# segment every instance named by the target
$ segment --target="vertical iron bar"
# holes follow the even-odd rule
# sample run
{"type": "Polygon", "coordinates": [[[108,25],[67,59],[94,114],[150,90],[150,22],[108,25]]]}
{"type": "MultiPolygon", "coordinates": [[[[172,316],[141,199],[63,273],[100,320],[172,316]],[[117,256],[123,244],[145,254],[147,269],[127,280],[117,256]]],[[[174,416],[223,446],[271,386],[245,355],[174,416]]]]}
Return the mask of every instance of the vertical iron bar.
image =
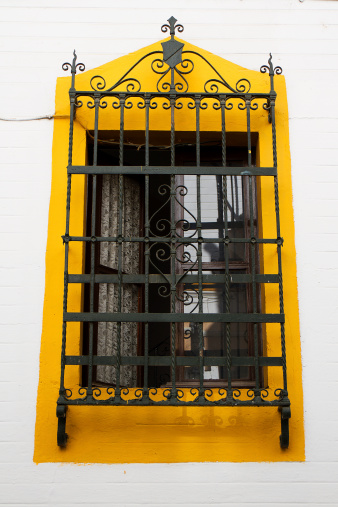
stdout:
{"type": "MultiPolygon", "coordinates": [[[[255,248],[256,242],[254,224],[253,188],[254,182],[253,177],[249,175],[249,199],[250,221],[250,231],[251,241],[250,245],[251,261],[252,292],[253,309],[253,313],[257,313],[257,296],[256,273],[256,253],[255,248]]],[[[253,323],[254,337],[254,358],[255,380],[255,399],[260,401],[260,390],[259,367],[259,355],[258,332],[257,323],[253,323]]],[[[248,157],[248,167],[252,167],[252,157],[251,134],[250,112],[251,106],[251,100],[248,94],[245,99],[246,104],[247,122],[247,135],[248,157]]]]}
{"type": "MultiPolygon", "coordinates": [[[[176,180],[174,173],[171,177],[171,253],[171,301],[172,313],[175,313],[176,309],[176,234],[175,211],[175,200],[176,192],[175,188],[176,180]]],[[[170,138],[171,154],[171,167],[175,167],[175,100],[176,98],[174,82],[174,69],[171,69],[171,89],[170,100],[171,122],[171,134],[170,138]]],[[[173,321],[171,324],[171,377],[172,383],[171,398],[177,398],[176,379],[176,325],[173,321]]]]}
{"type": "MultiPolygon", "coordinates": [[[[144,310],[147,315],[149,312],[149,254],[150,256],[148,239],[149,237],[149,175],[145,175],[145,229],[144,227],[145,242],[144,246],[145,252],[145,286],[144,290],[145,298],[145,303],[144,310]]],[[[144,350],[144,376],[143,397],[147,397],[149,387],[148,383],[149,369],[149,325],[147,321],[144,326],[145,335],[144,350]]],[[[149,119],[150,95],[146,93],[145,96],[145,124],[145,166],[149,166],[149,119]]]]}
{"type": "MultiPolygon", "coordinates": [[[[225,313],[230,313],[230,280],[229,257],[229,241],[228,218],[227,214],[228,212],[228,195],[227,176],[223,174],[223,188],[224,228],[225,246],[224,250],[225,270],[225,313]]],[[[232,375],[231,368],[232,364],[231,357],[231,342],[230,323],[225,323],[226,333],[226,355],[227,367],[227,399],[233,399],[232,382],[232,375]]],[[[226,95],[220,96],[221,110],[222,138],[222,166],[226,168],[226,135],[225,112],[226,95]]]]}
{"type": "MultiPolygon", "coordinates": [[[[198,303],[199,313],[203,313],[203,296],[202,273],[202,243],[203,239],[202,235],[201,206],[201,186],[200,175],[196,175],[197,211],[197,221],[196,225],[198,237],[197,253],[198,269],[198,303]]],[[[198,325],[199,349],[199,394],[204,395],[203,387],[204,383],[204,351],[203,328],[203,323],[199,322],[198,325]]],[[[195,95],[196,121],[196,166],[200,168],[200,107],[201,99],[200,95],[195,95]]]]}
{"type": "MultiPolygon", "coordinates": [[[[279,199],[278,180],[278,174],[274,178],[275,209],[276,219],[277,249],[278,262],[279,298],[280,313],[283,315],[284,311],[283,284],[282,271],[282,256],[281,252],[282,242],[280,227],[279,199]]],[[[273,164],[277,171],[277,154],[276,133],[275,110],[276,93],[274,90],[274,70],[271,62],[269,74],[271,90],[270,93],[270,113],[272,129],[273,164]]],[[[283,396],[288,398],[287,387],[286,350],[285,341],[285,324],[281,322],[281,346],[283,369],[283,389],[284,391],[283,396]]]]}
{"type": "MultiPolygon", "coordinates": [[[[71,174],[67,174],[66,215],[66,219],[65,234],[63,238],[65,246],[64,277],[63,309],[64,315],[67,311],[68,291],[68,280],[69,258],[69,235],[70,213],[71,187],[71,174]]],[[[71,87],[69,91],[70,101],[70,117],[69,136],[68,159],[68,168],[72,165],[73,136],[74,130],[74,126],[76,95],[75,85],[76,65],[77,56],[74,49],[74,56],[71,68],[71,87]]],[[[64,378],[65,374],[66,339],[67,333],[67,322],[63,319],[62,334],[61,359],[60,390],[59,391],[60,396],[65,394],[64,378]]]]}
{"type": "MultiPolygon", "coordinates": [[[[118,178],[119,198],[118,197],[119,203],[118,210],[119,208],[118,237],[118,313],[122,313],[122,271],[123,253],[122,249],[124,238],[122,237],[123,233],[123,186],[124,188],[123,174],[121,173],[118,178]]],[[[115,399],[120,402],[121,396],[120,382],[121,378],[121,345],[122,323],[120,320],[117,324],[117,336],[116,353],[117,357],[116,362],[116,376],[115,399]]],[[[119,163],[120,167],[123,167],[124,136],[124,120],[125,98],[125,94],[120,94],[120,129],[119,152],[119,163]]]]}
{"type": "MultiPolygon", "coordinates": [[[[92,195],[91,226],[91,235],[92,239],[91,248],[90,279],[90,312],[94,312],[95,275],[95,264],[96,246],[95,242],[96,238],[96,211],[97,189],[97,176],[93,175],[92,195]]],[[[94,322],[89,322],[89,351],[88,374],[88,385],[87,392],[88,396],[92,396],[93,392],[92,390],[93,378],[93,360],[94,338],[94,322]]],[[[94,127],[94,139],[93,162],[93,166],[97,166],[98,142],[98,125],[99,117],[100,95],[96,93],[94,95],[95,118],[94,127]]]]}

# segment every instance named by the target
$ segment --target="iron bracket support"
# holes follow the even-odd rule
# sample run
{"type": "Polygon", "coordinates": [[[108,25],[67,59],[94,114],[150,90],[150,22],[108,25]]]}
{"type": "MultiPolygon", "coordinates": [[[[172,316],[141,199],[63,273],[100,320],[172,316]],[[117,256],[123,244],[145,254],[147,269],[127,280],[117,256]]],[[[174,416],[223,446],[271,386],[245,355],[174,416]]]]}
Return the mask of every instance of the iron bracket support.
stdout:
{"type": "Polygon", "coordinates": [[[278,410],[281,414],[281,430],[280,441],[280,445],[282,449],[287,449],[289,446],[289,420],[291,416],[291,410],[290,406],[285,406],[287,407],[279,407],[278,410]]]}
{"type": "Polygon", "coordinates": [[[66,432],[66,414],[68,407],[67,405],[57,405],[56,414],[58,419],[57,440],[57,445],[60,447],[66,447],[68,436],[66,432]]]}

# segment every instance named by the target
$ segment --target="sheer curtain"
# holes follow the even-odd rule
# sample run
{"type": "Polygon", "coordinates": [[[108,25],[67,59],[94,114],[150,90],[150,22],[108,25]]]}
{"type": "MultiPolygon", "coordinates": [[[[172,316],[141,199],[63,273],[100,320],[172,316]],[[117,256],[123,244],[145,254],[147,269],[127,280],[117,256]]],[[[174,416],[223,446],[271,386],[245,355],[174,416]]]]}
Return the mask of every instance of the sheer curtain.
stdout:
{"type": "MultiPolygon", "coordinates": [[[[118,236],[119,218],[122,211],[122,236],[127,239],[140,236],[140,183],[136,180],[126,176],[123,177],[123,203],[121,212],[119,208],[119,175],[104,175],[102,189],[101,226],[101,236],[118,236]]],[[[99,294],[98,311],[103,313],[107,312],[138,313],[138,286],[134,284],[123,284],[121,310],[118,306],[118,284],[114,283],[108,284],[99,284],[99,294]]],[[[118,324],[109,322],[99,322],[98,327],[97,354],[103,356],[113,356],[117,354],[117,342],[118,324]]],[[[139,243],[127,241],[122,243],[122,253],[121,257],[122,273],[127,274],[139,274],[139,243]]],[[[121,323],[121,356],[137,356],[138,323],[121,323]]],[[[100,265],[116,273],[118,269],[118,244],[114,242],[100,242],[100,265]]],[[[137,378],[136,366],[122,366],[120,377],[120,386],[135,387],[137,378]]],[[[114,385],[116,381],[116,369],[112,366],[97,366],[97,381],[114,385]]]]}

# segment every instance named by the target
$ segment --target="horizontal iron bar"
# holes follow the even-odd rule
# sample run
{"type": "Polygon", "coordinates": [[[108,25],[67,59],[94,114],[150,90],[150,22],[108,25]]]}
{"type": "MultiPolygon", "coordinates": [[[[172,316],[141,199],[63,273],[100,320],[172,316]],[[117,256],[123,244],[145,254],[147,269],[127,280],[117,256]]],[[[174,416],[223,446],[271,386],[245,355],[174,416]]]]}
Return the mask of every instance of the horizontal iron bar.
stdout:
{"type": "MultiPolygon", "coordinates": [[[[125,400],[120,398],[115,401],[114,397],[100,400],[93,396],[83,397],[76,399],[68,399],[61,395],[57,403],[60,405],[71,405],[76,406],[85,405],[96,406],[100,405],[107,406],[164,406],[215,406],[222,406],[269,407],[277,407],[290,406],[290,401],[276,399],[276,400],[269,401],[262,399],[253,398],[248,400],[240,400],[233,398],[213,401],[203,398],[196,400],[189,401],[179,400],[175,398],[162,401],[155,401],[148,398],[144,400],[140,399],[125,400]]],[[[217,392],[217,388],[211,388],[217,392]]]]}
{"type": "MultiPolygon", "coordinates": [[[[94,283],[119,283],[119,274],[94,274],[94,283]]],[[[146,274],[134,274],[136,275],[122,274],[122,284],[132,283],[139,284],[146,283],[146,274]]],[[[202,283],[225,283],[226,276],[224,272],[223,274],[210,274],[202,275],[202,283]]],[[[149,283],[162,284],[168,283],[166,281],[167,279],[170,284],[173,278],[171,274],[166,274],[163,276],[159,274],[149,274],[149,283]]],[[[91,275],[87,274],[78,275],[76,274],[72,274],[68,276],[68,283],[90,283],[92,280],[91,275]]],[[[252,283],[252,274],[230,274],[230,279],[231,283],[252,283]]],[[[268,274],[257,274],[255,278],[257,283],[278,283],[278,275],[268,274]]],[[[180,281],[179,283],[198,283],[199,279],[199,275],[191,274],[186,274],[180,281]]],[[[176,274],[176,279],[182,275],[176,274]]]]}
{"type": "Polygon", "coordinates": [[[226,93],[213,93],[203,92],[199,93],[187,92],[179,92],[172,90],[168,93],[164,92],[142,92],[110,91],[86,90],[75,91],[75,97],[87,96],[92,98],[96,97],[101,98],[112,96],[117,98],[121,94],[125,99],[134,98],[143,98],[147,97],[149,99],[153,97],[160,98],[166,98],[170,99],[171,97],[184,98],[196,98],[194,97],[203,98],[217,99],[226,97],[237,98],[246,98],[250,99],[257,98],[268,98],[272,95],[276,95],[269,92],[261,93],[225,92],[226,93]]]}
{"type": "Polygon", "coordinates": [[[247,176],[277,176],[277,168],[273,167],[251,167],[249,168],[237,167],[191,166],[114,166],[68,166],[68,174],[139,174],[153,174],[202,175],[232,175],[247,176]]]}
{"type": "MultiPolygon", "coordinates": [[[[199,356],[176,356],[175,360],[177,366],[199,366],[200,362],[199,356]]],[[[148,366],[171,366],[171,356],[148,356],[148,366]]],[[[144,365],[145,360],[144,356],[123,356],[119,359],[122,366],[129,365],[141,366],[144,365]]],[[[255,357],[242,357],[235,356],[231,357],[231,366],[253,366],[255,363],[255,357]]],[[[108,365],[112,366],[116,364],[117,360],[116,356],[93,356],[93,365],[108,365]]],[[[282,366],[282,357],[259,357],[258,362],[259,366],[282,366]]],[[[89,365],[89,356],[66,356],[66,365],[89,365]]],[[[224,366],[227,359],[224,355],[224,357],[204,357],[203,361],[205,366],[224,366]]]]}
{"type": "Polygon", "coordinates": [[[64,312],[64,322],[172,322],[219,322],[228,323],[237,322],[270,323],[283,323],[285,320],[284,314],[264,314],[242,313],[220,313],[216,314],[212,313],[205,314],[197,313],[134,313],[109,313],[87,312],[64,312]]]}
{"type": "MultiPolygon", "coordinates": [[[[254,238],[254,240],[251,238],[208,238],[204,237],[199,239],[196,237],[180,237],[176,236],[172,238],[171,236],[163,237],[153,236],[155,237],[148,237],[146,241],[150,243],[166,243],[170,244],[174,241],[175,244],[193,244],[201,242],[204,243],[243,243],[250,244],[248,243],[261,244],[279,244],[282,240],[279,238],[254,238]]],[[[144,237],[122,237],[115,236],[110,237],[100,236],[62,236],[63,240],[68,242],[71,241],[98,242],[124,242],[129,243],[131,242],[142,243],[146,242],[144,237]]]]}

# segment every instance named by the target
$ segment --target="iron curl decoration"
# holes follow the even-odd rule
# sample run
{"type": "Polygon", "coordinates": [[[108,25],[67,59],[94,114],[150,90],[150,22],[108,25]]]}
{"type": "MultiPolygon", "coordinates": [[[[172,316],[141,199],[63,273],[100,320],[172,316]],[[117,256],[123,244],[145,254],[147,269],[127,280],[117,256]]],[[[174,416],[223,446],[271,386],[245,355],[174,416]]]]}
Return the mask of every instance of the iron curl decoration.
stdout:
{"type": "Polygon", "coordinates": [[[124,108],[127,109],[131,109],[133,106],[133,102],[129,101],[126,101],[124,105],[124,108]]]}
{"type": "MultiPolygon", "coordinates": [[[[171,256],[170,252],[168,253],[167,254],[164,248],[159,248],[161,249],[156,250],[155,257],[156,255],[156,259],[162,262],[164,262],[170,260],[170,256],[171,256]]],[[[158,243],[157,244],[158,246],[158,243]]]]}
{"type": "Polygon", "coordinates": [[[202,110],[206,110],[208,107],[208,103],[206,102],[201,101],[200,104],[200,109],[202,110]]]}
{"type": "Polygon", "coordinates": [[[94,398],[99,398],[102,394],[102,390],[98,387],[97,386],[93,388],[93,395],[96,397],[94,398]]]}
{"type": "Polygon", "coordinates": [[[255,391],[252,389],[248,389],[246,393],[247,397],[251,399],[254,398],[255,394],[255,391]]]}
{"type": "Polygon", "coordinates": [[[162,238],[170,236],[170,226],[171,224],[169,220],[161,218],[156,222],[154,231],[154,225],[152,225],[154,222],[154,218],[161,213],[161,211],[170,201],[170,193],[171,189],[169,185],[163,184],[158,187],[158,193],[159,195],[167,198],[163,204],[152,215],[149,220],[150,227],[149,228],[151,234],[156,237],[162,237],[162,238]],[[168,229],[167,233],[164,232],[168,229]]]}
{"type": "Polygon", "coordinates": [[[114,101],[112,103],[112,107],[115,109],[119,109],[121,106],[121,98],[118,96],[114,96],[114,101]],[[119,100],[119,102],[116,102],[115,99],[119,100]]]}
{"type": "Polygon", "coordinates": [[[268,99],[268,101],[264,103],[262,107],[263,107],[263,109],[269,112],[271,108],[271,103],[268,99]]]}
{"type": "Polygon", "coordinates": [[[282,73],[283,72],[281,67],[279,66],[274,67],[272,63],[272,55],[270,52],[270,57],[268,60],[268,65],[262,65],[260,68],[260,72],[262,73],[266,73],[268,72],[270,76],[277,75],[281,75],[282,73]]]}
{"type": "Polygon", "coordinates": [[[79,63],[76,65],[76,69],[77,69],[82,72],[86,71],[85,70],[85,64],[81,63],[79,63]]]}
{"type": "Polygon", "coordinates": [[[76,99],[75,103],[74,104],[76,108],[81,108],[83,105],[83,101],[81,100],[76,99]]]}
{"type": "Polygon", "coordinates": [[[167,24],[163,24],[161,27],[161,31],[164,33],[168,32],[168,29],[172,35],[173,33],[174,35],[176,28],[178,32],[181,33],[185,30],[184,29],[183,25],[179,24],[175,24],[177,20],[174,18],[172,17],[167,21],[171,22],[171,25],[167,24]]]}
{"type": "Polygon", "coordinates": [[[226,96],[226,95],[222,97],[222,96],[217,95],[213,97],[211,96],[212,98],[218,101],[218,102],[213,103],[213,109],[218,110],[219,110],[223,107],[227,110],[232,110],[233,108],[233,103],[230,101],[234,98],[231,96],[226,96]]]}
{"type": "Polygon", "coordinates": [[[189,59],[185,59],[179,64],[182,68],[175,67],[174,70],[180,77],[182,79],[183,83],[178,81],[178,82],[174,84],[175,90],[176,91],[182,93],[186,93],[189,89],[189,85],[185,77],[185,75],[189,74],[193,71],[194,67],[194,66],[193,62],[189,59]],[[191,65],[191,68],[189,68],[189,65],[191,65]]]}
{"type": "Polygon", "coordinates": [[[150,109],[156,109],[158,107],[158,103],[156,101],[152,101],[156,98],[155,97],[151,97],[150,99],[149,106],[150,109]]]}
{"type": "Polygon", "coordinates": [[[72,390],[70,388],[66,388],[64,392],[64,396],[68,399],[72,398],[73,394],[72,390]]]}
{"type": "Polygon", "coordinates": [[[209,399],[208,398],[210,399],[213,395],[213,390],[210,388],[206,388],[204,391],[204,395],[205,399],[209,399]]]}
{"type": "Polygon", "coordinates": [[[225,102],[225,106],[224,106],[226,110],[232,110],[233,108],[233,103],[231,101],[231,97],[226,97],[225,102]]]}
{"type": "Polygon", "coordinates": [[[141,109],[145,109],[146,105],[146,102],[145,97],[140,97],[141,99],[141,101],[137,103],[137,108],[143,110],[141,109]]]}
{"type": "Polygon", "coordinates": [[[182,400],[184,397],[184,391],[181,389],[177,389],[176,396],[178,400],[182,400]]]}
{"type": "Polygon", "coordinates": [[[106,393],[110,396],[114,396],[115,394],[115,389],[113,387],[109,387],[106,389],[106,393]]]}
{"type": "Polygon", "coordinates": [[[67,71],[72,68],[72,64],[68,62],[64,62],[62,65],[62,70],[67,71]]]}
{"type": "Polygon", "coordinates": [[[245,110],[247,106],[247,104],[244,98],[243,97],[239,97],[240,101],[237,105],[238,109],[241,110],[245,110]]]}
{"type": "Polygon", "coordinates": [[[214,97],[217,101],[217,98],[219,102],[214,102],[212,105],[213,109],[216,110],[217,110],[221,109],[222,105],[221,106],[221,101],[220,97],[214,97]]]}
{"type": "Polygon", "coordinates": [[[198,399],[199,393],[199,389],[197,387],[194,387],[190,388],[189,392],[193,397],[194,395],[195,399],[194,401],[197,401],[198,399]]]}
{"type": "Polygon", "coordinates": [[[175,257],[176,261],[183,265],[188,263],[192,263],[191,270],[197,263],[197,249],[195,245],[191,243],[188,244],[181,244],[176,247],[176,255],[175,257]],[[192,259],[192,253],[188,251],[184,250],[181,254],[181,258],[177,255],[178,253],[178,249],[182,247],[184,248],[188,246],[194,249],[196,253],[196,259],[194,262],[192,259]]]}
{"type": "Polygon", "coordinates": [[[168,285],[162,285],[158,288],[158,292],[157,290],[159,296],[164,298],[169,297],[171,293],[170,289],[168,285]]]}
{"type": "Polygon", "coordinates": [[[251,84],[249,80],[245,78],[241,78],[243,79],[238,80],[235,86],[236,86],[236,91],[240,93],[249,93],[249,92],[251,88],[251,84]]]}
{"type": "Polygon", "coordinates": [[[165,399],[169,400],[171,396],[171,389],[167,388],[165,389],[164,389],[162,393],[164,398],[167,398],[165,399]]]}
{"type": "Polygon", "coordinates": [[[241,394],[241,391],[238,389],[234,389],[233,392],[233,397],[238,398],[240,398],[241,394]]]}
{"type": "Polygon", "coordinates": [[[83,399],[86,399],[88,394],[87,389],[88,388],[82,387],[81,386],[78,390],[78,394],[79,396],[83,396],[82,400],[83,399]]]}
{"type": "Polygon", "coordinates": [[[280,399],[284,398],[286,396],[287,398],[287,392],[285,395],[285,390],[281,388],[276,388],[274,392],[274,396],[280,399]]]}
{"type": "Polygon", "coordinates": [[[68,71],[70,69],[73,74],[76,74],[77,69],[78,70],[81,72],[85,71],[85,65],[82,63],[77,63],[76,65],[77,57],[76,53],[75,48],[73,54],[73,59],[72,64],[68,62],[66,62],[62,64],[62,68],[64,71],[68,71]]]}
{"type": "Polygon", "coordinates": [[[169,82],[165,82],[161,83],[161,82],[169,72],[170,71],[170,67],[165,68],[165,63],[162,59],[157,58],[151,63],[151,67],[153,71],[153,72],[161,76],[158,80],[156,86],[156,88],[159,93],[164,92],[166,92],[170,90],[170,84],[169,82]],[[160,82],[161,84],[161,89],[160,86],[160,82]]]}
{"type": "MultiPolygon", "coordinates": [[[[190,288],[189,289],[189,293],[188,290],[185,290],[179,294],[176,294],[176,299],[180,302],[184,304],[184,306],[189,306],[193,304],[194,303],[194,299],[192,295],[191,296],[191,292],[194,292],[198,298],[198,291],[196,289],[190,288]]],[[[198,299],[197,299],[195,306],[191,309],[190,314],[194,312],[198,305],[198,299]]],[[[188,336],[184,336],[185,339],[188,336]]]]}
{"type": "MultiPolygon", "coordinates": [[[[191,223],[185,218],[183,218],[176,221],[176,236],[180,238],[186,237],[191,238],[197,234],[197,228],[190,236],[186,236],[184,233],[190,230],[191,223]],[[183,235],[179,234],[177,229],[181,228],[183,232],[183,235]]],[[[185,213],[189,215],[192,219],[195,224],[197,223],[197,219],[180,201],[175,194],[175,200],[185,213]]],[[[179,196],[184,197],[188,194],[188,188],[184,185],[178,185],[175,190],[179,196]]]]}
{"type": "Polygon", "coordinates": [[[107,83],[103,76],[96,75],[91,78],[90,83],[91,88],[95,91],[102,91],[111,92],[116,88],[121,85],[126,84],[126,92],[139,92],[141,89],[141,84],[139,80],[135,78],[130,77],[130,78],[121,79],[114,85],[108,89],[106,89],[107,83]]]}
{"type": "Polygon", "coordinates": [[[156,388],[150,388],[149,391],[149,397],[150,395],[152,396],[156,396],[158,392],[158,389],[156,388]]]}
{"type": "Polygon", "coordinates": [[[98,75],[94,75],[90,80],[90,84],[91,88],[95,91],[103,91],[106,87],[106,82],[103,76],[98,75]]]}
{"type": "Polygon", "coordinates": [[[163,99],[165,99],[169,102],[165,102],[165,100],[162,104],[162,108],[166,110],[169,110],[171,106],[171,105],[169,97],[165,96],[163,96],[163,99]]]}
{"type": "Polygon", "coordinates": [[[228,393],[227,389],[222,387],[218,389],[218,393],[221,398],[222,399],[226,399],[228,395],[228,393]]]}
{"type": "Polygon", "coordinates": [[[204,86],[204,88],[205,92],[211,94],[215,94],[219,93],[219,85],[225,86],[227,88],[234,92],[236,91],[231,87],[228,84],[225,80],[215,79],[217,78],[213,78],[208,80],[207,80],[204,86]]]}
{"type": "Polygon", "coordinates": [[[189,74],[193,71],[195,66],[194,65],[193,61],[191,59],[185,58],[180,63],[180,68],[175,68],[175,69],[180,75],[184,74],[185,75],[189,74]],[[191,66],[190,68],[188,67],[191,66]]]}

